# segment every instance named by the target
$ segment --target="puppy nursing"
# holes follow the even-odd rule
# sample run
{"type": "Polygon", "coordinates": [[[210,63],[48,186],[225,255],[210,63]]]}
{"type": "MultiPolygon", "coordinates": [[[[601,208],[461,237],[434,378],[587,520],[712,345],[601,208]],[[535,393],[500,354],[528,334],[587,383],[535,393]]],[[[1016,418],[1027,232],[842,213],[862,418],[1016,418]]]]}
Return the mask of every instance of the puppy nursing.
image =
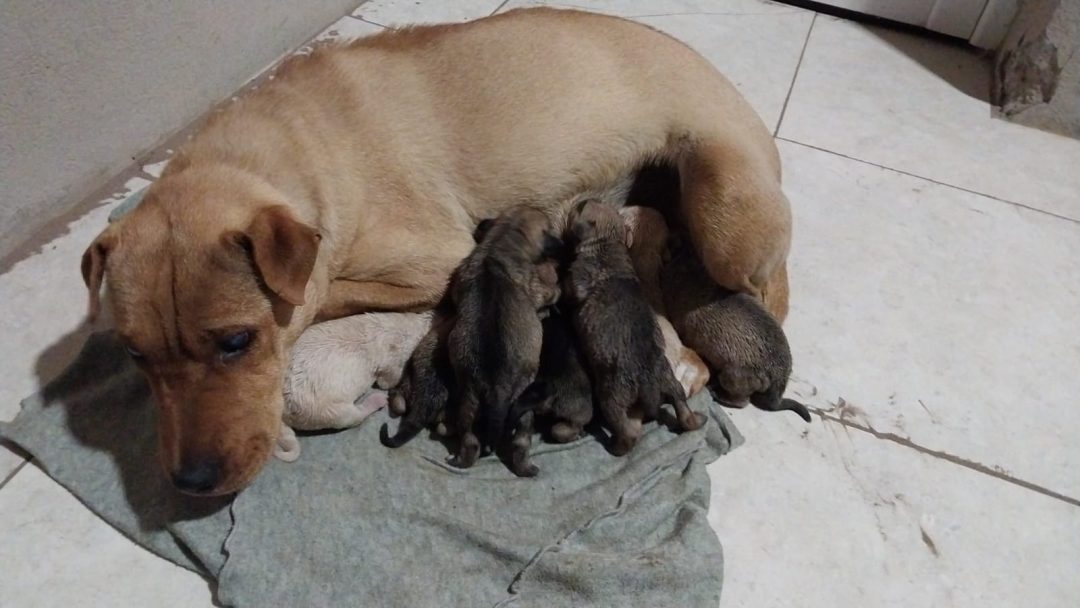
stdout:
{"type": "Polygon", "coordinates": [[[666,317],[660,285],[660,273],[667,250],[669,231],[661,213],[654,209],[638,206],[629,206],[620,210],[627,227],[631,260],[645,296],[655,315],[663,337],[665,356],[688,397],[695,395],[705,386],[710,376],[707,366],[695,352],[684,345],[675,329],[666,317]]]}
{"type": "Polygon", "coordinates": [[[564,281],[564,295],[572,306],[571,317],[591,372],[596,401],[605,422],[613,436],[611,451],[617,455],[627,454],[642,434],[641,422],[647,418],[657,418],[662,403],[668,402],[674,405],[679,430],[695,430],[705,423],[704,417],[691,411],[686,404],[685,393],[675,378],[663,350],[661,332],[635,273],[625,242],[627,232],[622,219],[613,207],[594,201],[583,201],[575,206],[568,217],[567,237],[575,250],[564,281]]]}
{"type": "Polygon", "coordinates": [[[417,345],[406,366],[400,384],[389,392],[389,407],[391,416],[400,416],[401,420],[395,435],[391,436],[385,424],[380,431],[380,440],[386,447],[399,447],[414,437],[426,427],[441,422],[455,385],[447,353],[446,338],[452,323],[445,315],[440,314],[433,321],[430,328],[417,345]]]}
{"type": "Polygon", "coordinates": [[[342,429],[356,426],[368,416],[386,405],[385,393],[371,393],[359,404],[354,403],[355,399],[373,386],[383,389],[390,389],[398,384],[407,360],[430,326],[432,313],[366,313],[314,325],[303,333],[294,346],[284,385],[285,406],[283,413],[283,422],[294,430],[342,429]]]}
{"type": "Polygon", "coordinates": [[[809,423],[811,418],[806,406],[783,396],[792,368],[792,358],[789,345],[780,324],[753,296],[727,291],[708,279],[706,271],[685,240],[673,239],[670,258],[661,271],[661,282],[665,305],[672,323],[689,347],[698,352],[709,364],[713,373],[710,387],[719,401],[730,406],[740,407],[748,401],[758,408],[769,411],[792,410],[809,423]]]}
{"type": "Polygon", "coordinates": [[[300,447],[293,430],[343,429],[356,426],[388,403],[383,392],[369,392],[371,388],[388,389],[397,385],[409,356],[431,324],[432,313],[367,313],[326,322],[309,327],[294,344],[283,384],[284,404],[281,429],[273,455],[290,463],[300,456],[300,447]],[[355,399],[368,393],[358,405],[355,399]]]}
{"type": "Polygon", "coordinates": [[[498,451],[509,448],[509,467],[520,476],[533,476],[538,470],[527,459],[532,434],[531,413],[512,407],[534,380],[538,371],[542,344],[541,311],[558,301],[559,292],[554,264],[550,259],[558,242],[551,233],[547,216],[539,210],[527,207],[515,207],[505,212],[490,224],[483,225],[480,241],[459,268],[449,292],[458,316],[447,341],[458,390],[457,414],[453,420],[459,434],[459,449],[449,462],[454,466],[465,468],[473,466],[483,446],[498,451]],[[514,436],[510,445],[507,440],[512,432],[514,436]],[[521,413],[520,423],[515,412],[521,413]]]}
{"type": "Polygon", "coordinates": [[[564,314],[553,311],[543,322],[543,342],[537,381],[521,400],[534,399],[532,406],[537,419],[546,422],[548,436],[557,443],[567,443],[580,437],[585,427],[593,418],[592,388],[585,361],[577,342],[570,319],[564,314]]]}
{"type": "MultiPolygon", "coordinates": [[[[474,232],[476,246],[453,274],[445,303],[433,314],[365,314],[311,327],[297,342],[286,383],[285,423],[296,429],[343,428],[355,425],[387,402],[374,395],[354,406],[353,399],[371,385],[389,389],[390,415],[402,417],[394,435],[384,424],[379,437],[387,447],[401,447],[427,426],[457,439],[457,450],[447,461],[455,467],[470,468],[486,450],[498,453],[517,476],[535,476],[539,470],[528,458],[535,426],[542,426],[550,440],[564,444],[579,438],[599,408],[599,421],[611,432],[611,453],[625,455],[641,437],[643,421],[660,418],[662,403],[673,404],[675,430],[697,430],[706,419],[688,408],[685,399],[707,384],[721,402],[737,407],[748,401],[765,411],[792,410],[809,421],[807,408],[782,396],[791,370],[791,353],[780,325],[752,296],[728,292],[715,284],[684,240],[670,235],[660,212],[640,207],[616,208],[597,201],[584,201],[569,210],[562,242],[553,233],[547,215],[531,207],[513,207],[494,219],[481,221],[474,232]]],[[[279,450],[288,456],[289,428],[284,428],[279,450]]]]}

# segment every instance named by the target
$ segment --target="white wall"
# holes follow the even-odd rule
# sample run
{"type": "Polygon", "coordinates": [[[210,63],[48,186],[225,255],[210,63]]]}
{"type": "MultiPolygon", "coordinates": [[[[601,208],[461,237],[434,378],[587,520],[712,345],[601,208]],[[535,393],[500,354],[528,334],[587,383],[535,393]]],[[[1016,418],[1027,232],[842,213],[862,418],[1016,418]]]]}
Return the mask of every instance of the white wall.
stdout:
{"type": "Polygon", "coordinates": [[[360,0],[55,0],[0,0],[0,257],[8,253],[51,218],[66,210],[169,134],[188,123],[289,50],[302,43],[358,4],[360,0]]]}

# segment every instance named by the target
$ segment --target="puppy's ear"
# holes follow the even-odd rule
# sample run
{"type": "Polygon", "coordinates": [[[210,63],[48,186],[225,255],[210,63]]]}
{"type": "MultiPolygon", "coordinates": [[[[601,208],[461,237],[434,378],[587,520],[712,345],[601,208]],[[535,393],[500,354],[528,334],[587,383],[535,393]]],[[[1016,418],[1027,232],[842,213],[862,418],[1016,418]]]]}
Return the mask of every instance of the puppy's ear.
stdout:
{"type": "Polygon", "coordinates": [[[107,256],[115,247],[117,240],[113,227],[109,226],[91,244],[83,254],[81,262],[81,271],[84,282],[89,291],[88,320],[93,322],[100,313],[101,304],[100,293],[105,271],[105,264],[107,256]]]}
{"type": "Polygon", "coordinates": [[[266,285],[284,300],[296,307],[305,304],[305,288],[315,265],[321,236],[315,229],[299,221],[287,207],[280,205],[273,205],[258,209],[246,231],[239,237],[250,250],[256,268],[266,285]]]}
{"type": "Polygon", "coordinates": [[[479,222],[474,230],[473,236],[475,244],[479,244],[487,235],[494,223],[494,219],[488,218],[479,222]]]}

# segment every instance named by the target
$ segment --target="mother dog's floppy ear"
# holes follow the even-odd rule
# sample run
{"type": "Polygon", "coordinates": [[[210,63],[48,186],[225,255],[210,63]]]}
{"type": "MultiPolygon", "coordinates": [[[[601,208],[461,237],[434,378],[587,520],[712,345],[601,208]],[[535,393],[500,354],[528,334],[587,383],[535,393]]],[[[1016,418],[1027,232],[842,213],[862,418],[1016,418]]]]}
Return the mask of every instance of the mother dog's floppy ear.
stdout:
{"type": "Polygon", "coordinates": [[[112,226],[103,231],[91,244],[83,254],[81,262],[81,273],[89,292],[88,320],[92,322],[96,319],[100,312],[100,295],[105,269],[106,257],[115,246],[117,239],[112,226]]]}
{"type": "Polygon", "coordinates": [[[321,236],[317,230],[299,221],[287,207],[280,205],[272,205],[258,209],[246,231],[237,236],[250,251],[257,271],[269,288],[287,302],[299,307],[305,303],[305,288],[315,265],[321,236]]]}

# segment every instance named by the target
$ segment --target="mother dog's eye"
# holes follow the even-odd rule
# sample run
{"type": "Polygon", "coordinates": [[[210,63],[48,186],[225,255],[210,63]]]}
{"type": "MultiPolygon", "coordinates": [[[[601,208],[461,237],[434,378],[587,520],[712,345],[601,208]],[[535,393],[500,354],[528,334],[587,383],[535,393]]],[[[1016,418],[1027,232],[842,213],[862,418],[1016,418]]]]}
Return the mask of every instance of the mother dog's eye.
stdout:
{"type": "Polygon", "coordinates": [[[217,347],[226,358],[238,355],[244,352],[250,347],[254,333],[248,330],[242,330],[224,337],[217,342],[217,347]]]}
{"type": "Polygon", "coordinates": [[[126,346],[126,350],[130,357],[135,360],[141,360],[145,357],[141,352],[130,346],[126,346]]]}

